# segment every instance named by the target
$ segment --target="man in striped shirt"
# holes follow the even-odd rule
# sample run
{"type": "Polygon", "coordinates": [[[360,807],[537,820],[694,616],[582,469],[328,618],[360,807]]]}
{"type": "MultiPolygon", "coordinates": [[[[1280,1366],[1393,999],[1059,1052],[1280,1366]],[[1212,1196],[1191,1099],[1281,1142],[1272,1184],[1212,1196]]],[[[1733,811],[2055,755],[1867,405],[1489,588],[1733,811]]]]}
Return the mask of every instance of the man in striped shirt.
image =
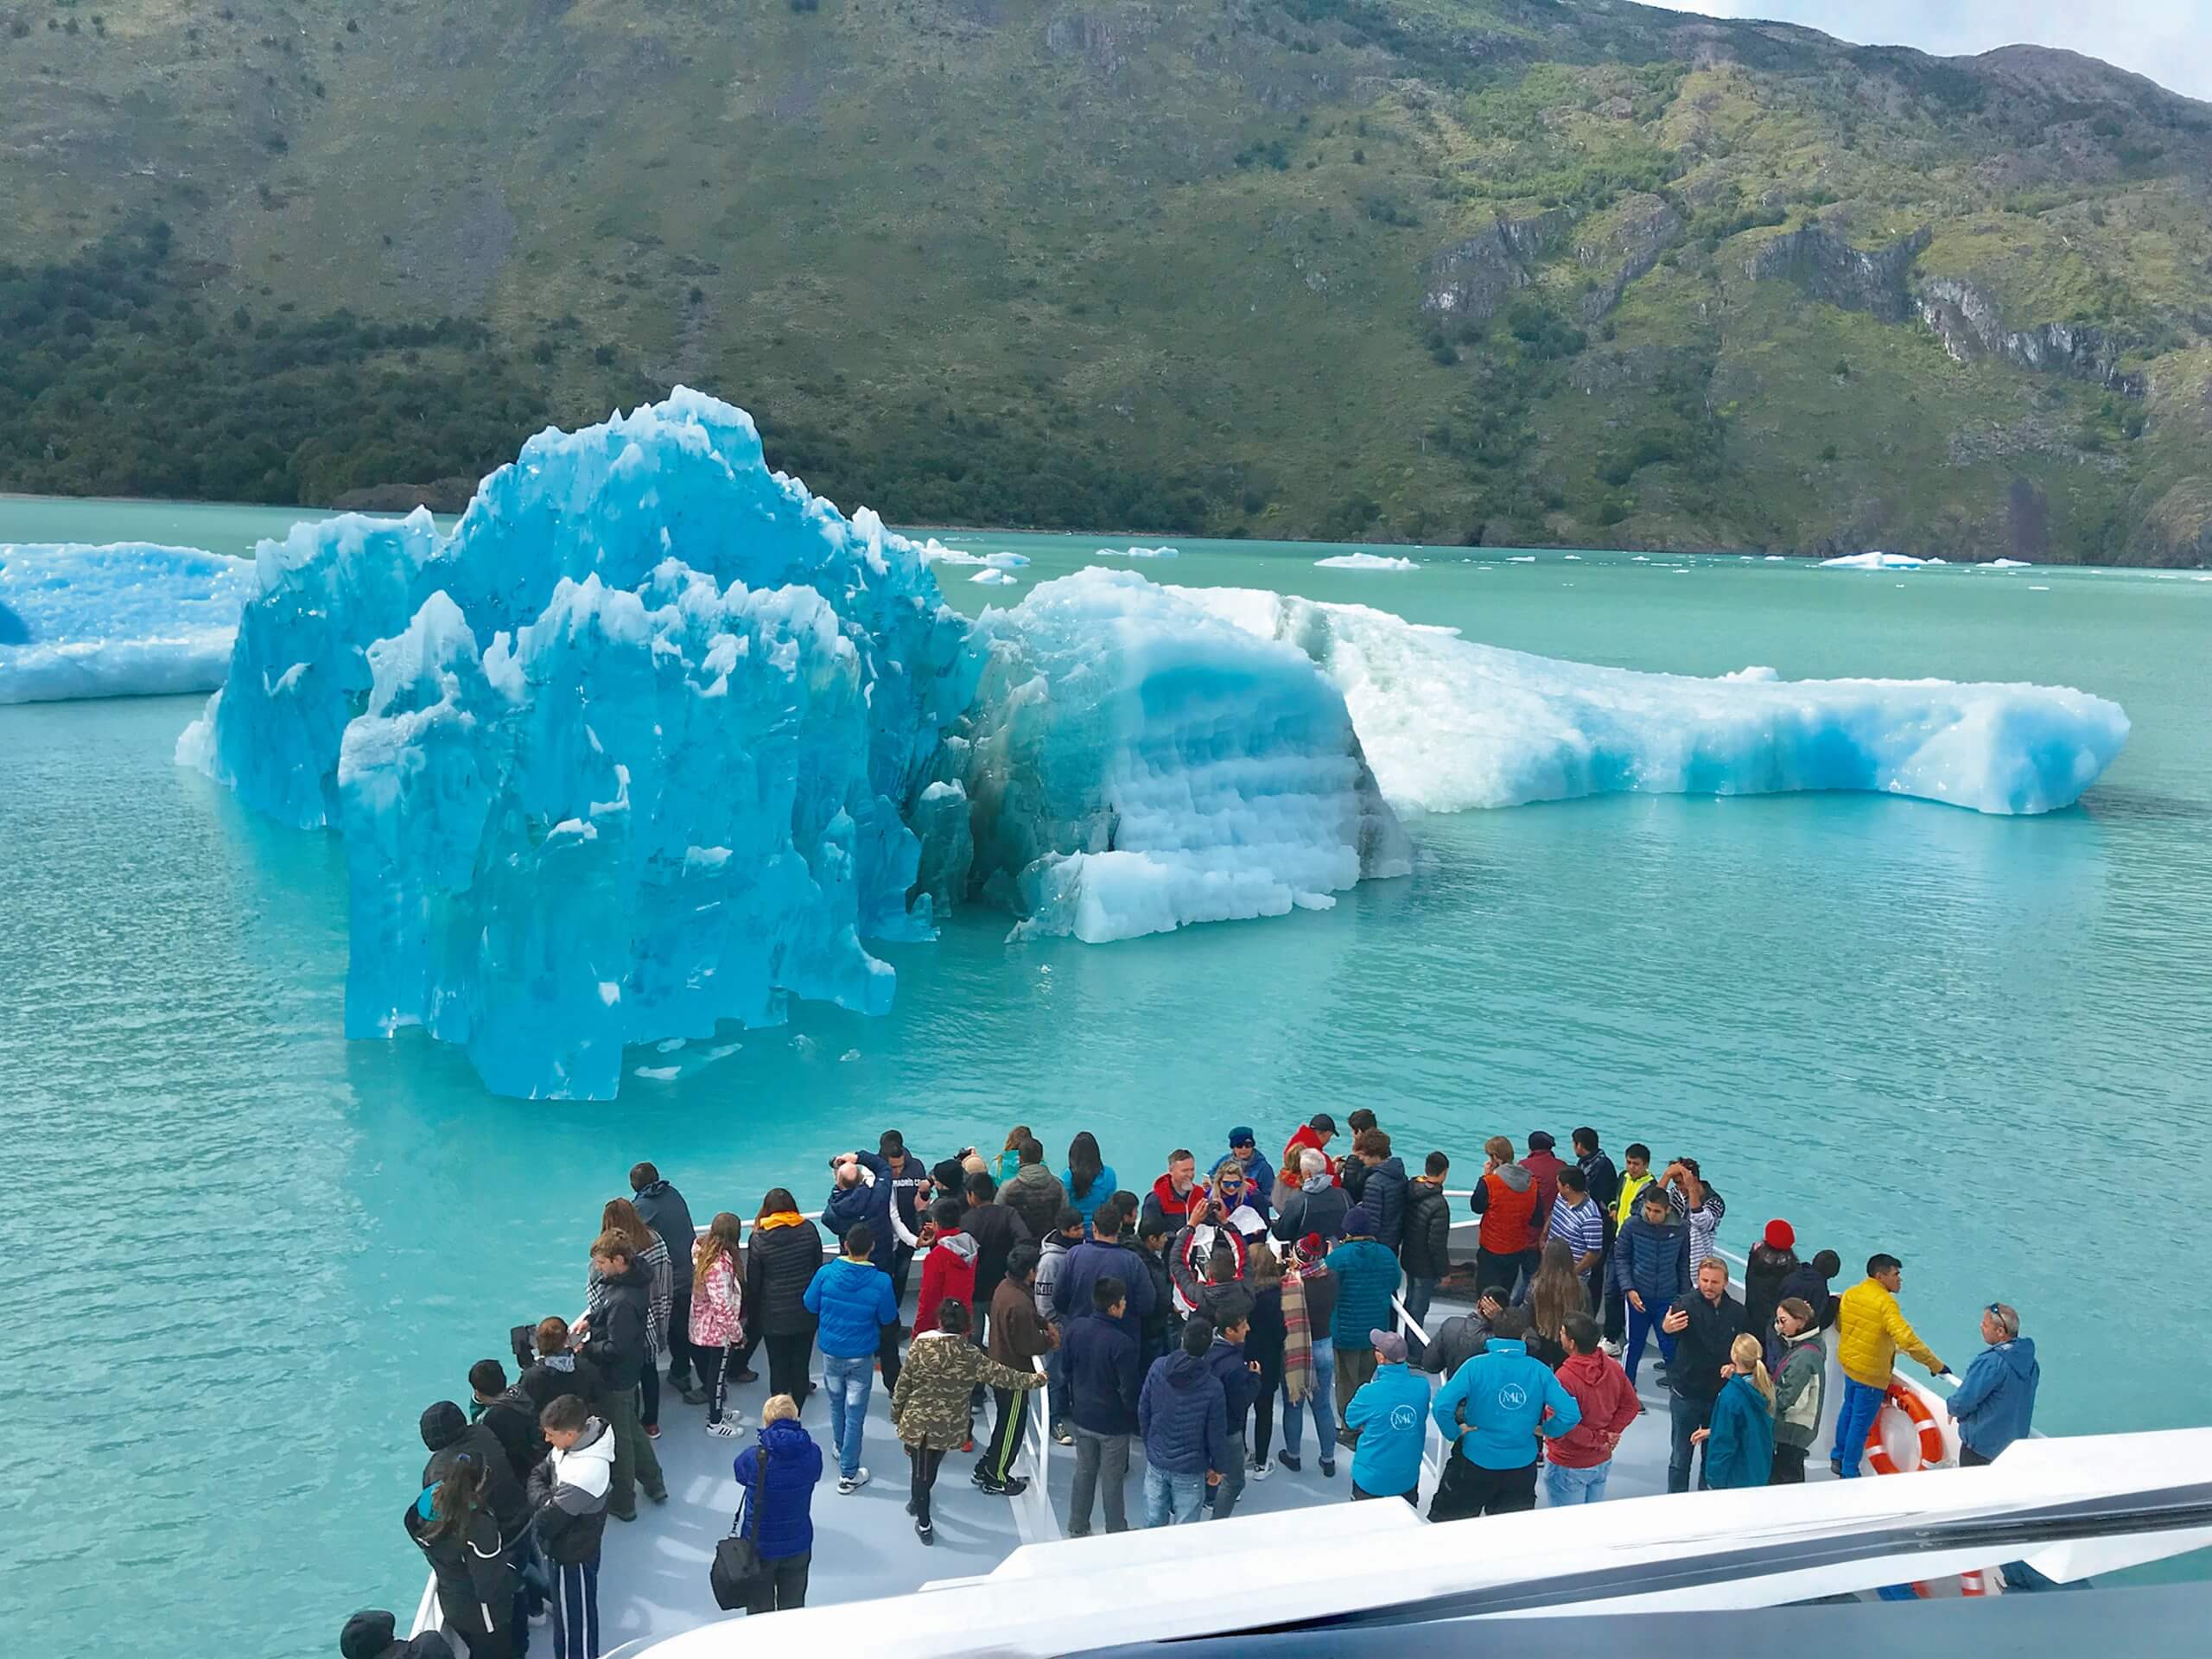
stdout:
{"type": "Polygon", "coordinates": [[[1689,1269],[1694,1280],[1699,1266],[1713,1250],[1713,1239],[1726,1211],[1726,1203],[1717,1191],[1702,1182],[1699,1163],[1693,1158],[1677,1158],[1660,1177],[1676,1218],[1685,1223],[1688,1231],[1689,1269]]]}
{"type": "Polygon", "coordinates": [[[1591,1308],[1602,1307],[1600,1274],[1605,1259],[1605,1208],[1588,1195],[1586,1175],[1575,1165],[1563,1165],[1557,1175],[1558,1195],[1551,1209],[1548,1236],[1565,1243],[1574,1257],[1576,1272],[1581,1276],[1591,1308]]]}

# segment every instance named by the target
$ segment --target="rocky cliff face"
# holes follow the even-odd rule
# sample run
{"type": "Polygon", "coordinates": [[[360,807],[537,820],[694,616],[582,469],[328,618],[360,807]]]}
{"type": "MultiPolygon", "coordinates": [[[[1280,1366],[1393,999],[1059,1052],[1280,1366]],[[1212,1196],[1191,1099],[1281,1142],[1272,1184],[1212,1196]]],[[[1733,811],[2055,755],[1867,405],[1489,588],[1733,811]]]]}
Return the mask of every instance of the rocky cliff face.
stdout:
{"type": "Polygon", "coordinates": [[[1533,282],[1537,263],[1573,222],[1573,212],[1563,207],[1522,218],[1499,217],[1486,229],[1432,256],[1426,266],[1422,304],[1423,314],[1441,320],[1486,323],[1508,294],[1533,282]]]}
{"type": "Polygon", "coordinates": [[[1867,312],[1886,321],[1901,322],[1913,315],[1914,307],[1906,283],[1912,264],[1931,239],[1927,229],[1916,230],[1887,247],[1872,251],[1860,250],[1822,225],[1810,225],[1772,238],[1759,245],[1745,263],[1745,274],[1756,281],[1785,278],[1795,282],[1815,297],[1845,308],[1867,312]]]}
{"type": "Polygon", "coordinates": [[[1649,272],[1681,233],[1684,220],[1664,199],[1655,194],[1641,194],[1626,197],[1618,207],[1605,233],[1579,242],[1575,251],[1578,262],[1586,267],[1607,270],[1597,289],[1584,296],[1579,310],[1585,324],[1596,322],[1618,305],[1627,286],[1649,272]]]}
{"type": "Polygon", "coordinates": [[[1970,282],[1948,277],[1932,279],[1921,286],[1914,297],[1918,315],[1937,335],[1953,360],[1967,363],[1993,355],[2026,370],[2068,374],[2139,400],[2146,395],[2148,383],[2141,372],[2123,372],[2118,367],[2120,343],[2095,326],[2047,323],[2024,330],[2008,330],[1994,302],[1970,282]]]}

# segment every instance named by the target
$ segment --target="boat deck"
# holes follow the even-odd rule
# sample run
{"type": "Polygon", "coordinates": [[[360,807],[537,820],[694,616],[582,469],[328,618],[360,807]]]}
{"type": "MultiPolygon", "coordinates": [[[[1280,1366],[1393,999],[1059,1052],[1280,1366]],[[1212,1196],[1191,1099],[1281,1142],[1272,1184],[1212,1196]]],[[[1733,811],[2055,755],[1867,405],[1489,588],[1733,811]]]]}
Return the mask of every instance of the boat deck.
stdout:
{"type": "MultiPolygon", "coordinates": [[[[1044,1444],[1040,1412],[1032,1409],[1020,1471],[1033,1474],[1041,1456],[1046,1478],[1019,1500],[986,1496],[969,1481],[973,1456],[948,1457],[931,1495],[936,1544],[922,1546],[906,1512],[908,1462],[889,1422],[887,1393],[879,1379],[871,1396],[862,1459],[872,1482],[849,1497],[838,1493],[825,1402],[818,1393],[804,1403],[800,1420],[825,1449],[825,1472],[811,1506],[816,1535],[808,1598],[810,1605],[905,1593],[933,1583],[991,1573],[1018,1545],[1062,1538],[1072,1477],[1072,1449],[1044,1444]]],[[[716,1541],[730,1529],[739,1497],[731,1463],[752,1440],[766,1394],[765,1377],[736,1391],[748,1429],[735,1439],[705,1434],[704,1411],[664,1389],[658,1451],[670,1497],[664,1506],[641,1501],[637,1523],[608,1522],[599,1580],[603,1654],[613,1656],[724,1618],[708,1589],[709,1567],[716,1541]]],[[[1663,1493],[1669,1441],[1668,1403],[1655,1351],[1647,1352],[1638,1389],[1646,1413],[1621,1440],[1606,1489],[1606,1500],[1663,1493]]],[[[1339,1452],[1333,1478],[1321,1476],[1308,1421],[1301,1471],[1276,1468],[1266,1480],[1247,1482],[1236,1515],[1264,1515],[1351,1500],[1349,1452],[1339,1452]]],[[[1466,1309],[1471,1284],[1450,1281],[1430,1310],[1430,1327],[1466,1309]]],[[[1827,1416],[1808,1478],[1830,1479],[1824,1456],[1840,1389],[1831,1362],[1827,1416]]],[[[1141,1525],[1141,1446],[1134,1450],[1126,1496],[1132,1526],[1141,1525]]],[[[979,1445],[990,1420],[988,1406],[978,1416],[979,1445]]],[[[1424,1476],[1423,1504],[1434,1479],[1433,1469],[1424,1476]]]]}

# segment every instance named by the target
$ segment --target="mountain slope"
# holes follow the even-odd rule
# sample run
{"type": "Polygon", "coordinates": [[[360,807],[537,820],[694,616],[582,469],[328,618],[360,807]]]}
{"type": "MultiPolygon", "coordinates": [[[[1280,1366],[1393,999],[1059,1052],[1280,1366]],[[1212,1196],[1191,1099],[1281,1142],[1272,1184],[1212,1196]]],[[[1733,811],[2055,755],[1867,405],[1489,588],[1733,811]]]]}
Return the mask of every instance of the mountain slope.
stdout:
{"type": "Polygon", "coordinates": [[[2212,556],[2212,111],[2090,60],[2021,48],[1958,61],[1599,0],[1313,0],[1025,5],[1017,1],[499,0],[388,4],[1,0],[0,192],[14,226],[0,289],[0,487],[338,499],[368,486],[475,474],[545,419],[582,420],[689,379],[761,412],[775,459],[830,495],[905,519],[1384,538],[1826,549],[1882,544],[1938,554],[2196,563],[2212,556]]]}

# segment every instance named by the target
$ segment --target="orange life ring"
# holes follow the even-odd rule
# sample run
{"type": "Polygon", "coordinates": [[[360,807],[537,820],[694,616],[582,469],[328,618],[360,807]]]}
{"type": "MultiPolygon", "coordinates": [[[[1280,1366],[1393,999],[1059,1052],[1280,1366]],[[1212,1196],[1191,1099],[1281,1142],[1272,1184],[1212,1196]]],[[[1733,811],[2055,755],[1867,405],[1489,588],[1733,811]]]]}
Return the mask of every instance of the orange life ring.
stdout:
{"type": "MultiPolygon", "coordinates": [[[[1915,1393],[1892,1379],[1886,1392],[1885,1405],[1901,1409],[1917,1427],[1921,1468],[1929,1468],[1942,1463],[1947,1452],[1942,1432],[1927,1404],[1915,1393]]],[[[1882,1410],[1878,1408],[1866,1442],[1867,1460],[1878,1476],[1904,1472],[1889,1453],[1882,1432],[1882,1410]]]]}

